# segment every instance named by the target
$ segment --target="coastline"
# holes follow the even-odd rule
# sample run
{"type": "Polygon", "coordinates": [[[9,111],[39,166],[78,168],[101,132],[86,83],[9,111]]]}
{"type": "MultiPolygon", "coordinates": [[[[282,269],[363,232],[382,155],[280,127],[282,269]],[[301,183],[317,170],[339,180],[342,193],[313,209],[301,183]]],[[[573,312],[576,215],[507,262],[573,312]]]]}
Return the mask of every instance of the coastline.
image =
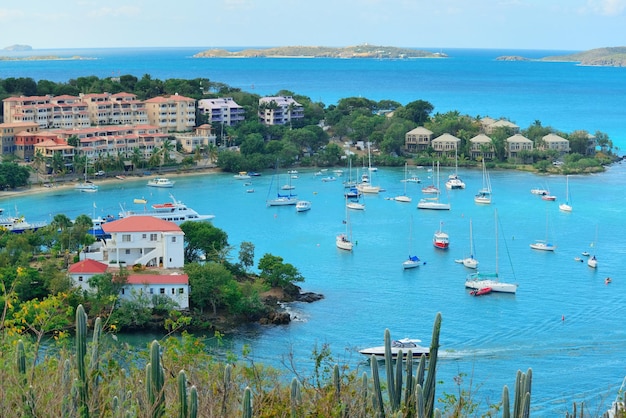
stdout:
{"type": "MultiPolygon", "coordinates": [[[[81,178],[60,179],[49,186],[43,185],[51,183],[35,182],[31,182],[31,185],[13,190],[4,191],[0,191],[0,202],[12,197],[51,193],[60,189],[72,189],[81,178]]],[[[137,174],[123,174],[128,180],[135,180],[143,178],[147,179],[160,176],[172,178],[187,177],[204,174],[216,174],[223,171],[214,165],[208,166],[200,166],[183,170],[178,169],[169,171],[163,168],[160,172],[155,172],[151,175],[137,174]]],[[[94,177],[91,181],[97,185],[101,185],[122,182],[126,180],[120,180],[113,175],[109,177],[101,178],[94,177]]]]}

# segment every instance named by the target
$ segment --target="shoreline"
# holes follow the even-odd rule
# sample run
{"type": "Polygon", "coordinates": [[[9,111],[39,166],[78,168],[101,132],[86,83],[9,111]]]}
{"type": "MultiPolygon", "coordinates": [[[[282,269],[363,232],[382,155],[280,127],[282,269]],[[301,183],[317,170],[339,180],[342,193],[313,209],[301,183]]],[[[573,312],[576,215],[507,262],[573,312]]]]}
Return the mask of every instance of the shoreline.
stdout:
{"type": "MultiPolygon", "coordinates": [[[[16,196],[25,196],[49,193],[63,189],[72,189],[83,178],[71,178],[73,179],[62,180],[52,183],[45,183],[42,181],[18,189],[5,191],[0,191],[0,202],[16,196]],[[49,187],[43,184],[52,184],[49,187]]],[[[164,177],[172,178],[187,177],[204,174],[216,174],[223,171],[215,166],[203,166],[189,169],[167,171],[167,169],[147,175],[141,174],[123,174],[127,180],[138,180],[143,178],[164,177]]],[[[101,178],[95,177],[91,181],[96,185],[101,185],[122,182],[126,180],[117,179],[114,175],[110,177],[101,178]]]]}

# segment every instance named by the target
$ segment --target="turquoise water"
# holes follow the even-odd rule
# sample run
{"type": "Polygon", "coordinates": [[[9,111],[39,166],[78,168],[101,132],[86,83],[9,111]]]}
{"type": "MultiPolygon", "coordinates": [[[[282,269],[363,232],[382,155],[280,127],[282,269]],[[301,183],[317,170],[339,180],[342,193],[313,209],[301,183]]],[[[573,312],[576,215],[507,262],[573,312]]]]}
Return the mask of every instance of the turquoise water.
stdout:
{"type": "MultiPolygon", "coordinates": [[[[244,343],[251,347],[253,360],[281,367],[291,350],[300,370],[310,368],[310,354],[315,344],[329,343],[336,359],[365,370],[357,349],[381,343],[385,327],[397,338],[414,337],[429,342],[435,313],[442,312],[441,342],[444,358],[437,373],[443,382],[438,392],[456,392],[453,376],[465,373],[464,388],[472,384],[476,398],[485,404],[500,399],[503,384],[513,388],[516,370],[533,368],[533,406],[536,416],[561,415],[575,401],[584,401],[596,412],[612,400],[626,372],[626,345],[623,262],[626,249],[624,221],[626,170],[618,163],[603,174],[569,177],[573,213],[560,213],[557,206],[565,197],[565,178],[506,171],[491,173],[495,202],[490,206],[474,205],[473,195],[482,185],[481,170],[459,170],[468,189],[450,192],[451,212],[417,211],[420,185],[407,185],[413,203],[405,204],[384,199],[404,193],[403,169],[381,169],[375,178],[388,192],[366,198],[367,211],[350,214],[356,247],[352,254],[338,252],[333,237],[344,229],[343,191],[340,182],[324,183],[310,171],[301,174],[295,185],[300,197],[313,201],[312,211],[296,214],[294,208],[266,208],[265,201],[270,182],[269,172],[254,181],[255,194],[244,192],[248,188],[225,173],[176,179],[175,196],[200,212],[216,214],[214,224],[228,232],[229,242],[236,247],[243,241],[255,242],[257,260],[268,251],[295,265],[307,279],[302,289],[325,294],[325,300],[311,304],[293,304],[295,319],[289,326],[269,327],[250,326],[229,340],[231,349],[239,353],[244,343]],[[475,253],[482,271],[495,270],[495,207],[501,223],[499,270],[505,280],[519,283],[518,294],[471,298],[463,287],[467,270],[453,261],[469,252],[469,218],[473,223],[475,253]],[[400,267],[409,250],[408,224],[413,217],[413,248],[426,264],[407,272],[400,267]],[[452,241],[448,252],[435,251],[430,241],[441,220],[452,241]],[[554,254],[531,251],[528,244],[546,236],[546,212],[550,240],[559,246],[554,254]],[[596,251],[600,265],[596,271],[574,260],[583,250],[596,251]],[[559,198],[548,204],[529,193],[534,187],[547,187],[559,198]],[[603,284],[606,276],[614,278],[610,285],[603,284]]],[[[626,147],[623,125],[626,96],[625,69],[582,67],[566,63],[500,62],[493,59],[501,55],[546,56],[555,51],[445,51],[451,59],[392,61],[284,59],[197,60],[190,58],[198,49],[66,50],[71,55],[95,56],[96,61],[0,62],[0,78],[23,77],[61,81],[88,75],[150,74],[158,79],[204,77],[261,94],[272,94],[284,88],[330,105],[342,97],[361,96],[375,100],[390,99],[405,103],[422,98],[434,104],[436,113],[455,109],[471,115],[507,116],[524,128],[538,119],[545,125],[568,131],[580,129],[605,131],[620,148],[626,147]]],[[[133,207],[133,198],[144,197],[152,203],[168,200],[169,191],[147,188],[144,179],[104,184],[95,195],[60,189],[42,195],[6,197],[0,191],[0,205],[9,213],[19,211],[29,220],[50,220],[56,213],[97,215],[118,214],[120,203],[133,207]]],[[[428,174],[412,168],[422,178],[428,174]]]]}
{"type": "MultiPolygon", "coordinates": [[[[289,307],[295,317],[291,325],[272,327],[250,326],[228,339],[228,349],[240,354],[243,344],[250,345],[253,360],[281,367],[291,351],[301,372],[307,372],[311,366],[310,356],[314,345],[329,344],[336,360],[366,371],[357,349],[381,343],[385,327],[397,338],[414,337],[429,343],[435,313],[442,312],[441,346],[443,354],[438,373],[442,383],[439,393],[456,391],[452,377],[463,372],[466,388],[472,379],[477,401],[499,400],[503,384],[513,388],[516,370],[533,368],[533,409],[541,416],[563,413],[576,400],[596,406],[614,396],[626,370],[626,333],[622,323],[625,315],[623,261],[626,245],[623,230],[624,187],[626,182],[625,167],[618,163],[603,174],[570,177],[569,186],[573,212],[564,214],[557,209],[565,194],[565,178],[509,171],[490,172],[495,202],[489,206],[474,204],[473,195],[482,185],[481,170],[458,170],[468,188],[447,193],[452,209],[448,212],[416,210],[422,184],[407,184],[407,193],[414,201],[407,204],[385,199],[404,193],[403,169],[380,169],[374,178],[387,192],[365,197],[366,210],[352,212],[350,217],[356,246],[353,254],[338,251],[333,237],[344,230],[343,188],[341,182],[324,182],[311,171],[302,171],[293,183],[300,198],[313,201],[312,211],[297,214],[294,207],[265,207],[272,173],[253,179],[254,194],[230,174],[208,174],[178,178],[172,190],[147,188],[145,179],[121,181],[101,186],[97,194],[87,194],[60,188],[46,194],[1,199],[0,204],[9,211],[16,207],[29,220],[50,219],[55,213],[99,215],[118,214],[120,204],[132,207],[134,198],[145,197],[151,203],[167,201],[169,192],[201,213],[215,213],[214,224],[228,232],[229,243],[237,248],[243,240],[255,243],[257,260],[265,253],[277,254],[297,267],[306,279],[302,290],[323,293],[326,299],[312,304],[296,303],[289,307]],[[499,270],[503,280],[520,284],[517,295],[493,294],[480,298],[470,296],[463,285],[468,270],[453,261],[469,254],[469,222],[472,218],[475,250],[481,272],[496,270],[494,209],[500,221],[499,270]],[[403,271],[400,265],[408,254],[410,221],[414,221],[412,246],[424,264],[415,270],[403,271]],[[447,252],[433,249],[431,239],[441,220],[452,241],[447,252]],[[546,236],[546,213],[549,239],[558,246],[554,254],[530,250],[529,243],[546,236]],[[593,270],[573,259],[586,250],[597,253],[600,268],[593,270]],[[530,193],[530,189],[542,186],[557,196],[556,202],[547,202],[530,193]],[[610,285],[603,284],[606,276],[614,278],[610,285]]],[[[412,166],[408,171],[428,182],[426,171],[412,166]]],[[[452,170],[444,167],[442,176],[452,170]]]]}

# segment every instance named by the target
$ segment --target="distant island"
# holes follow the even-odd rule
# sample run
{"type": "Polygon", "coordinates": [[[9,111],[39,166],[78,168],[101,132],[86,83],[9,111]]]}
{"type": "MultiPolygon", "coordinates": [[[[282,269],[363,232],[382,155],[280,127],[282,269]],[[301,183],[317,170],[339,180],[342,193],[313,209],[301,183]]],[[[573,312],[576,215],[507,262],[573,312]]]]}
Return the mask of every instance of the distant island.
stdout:
{"type": "MultiPolygon", "coordinates": [[[[560,62],[575,62],[585,66],[599,66],[626,67],[626,47],[607,47],[603,48],[599,48],[577,53],[566,55],[549,56],[538,59],[533,59],[533,61],[560,62]]],[[[530,61],[531,59],[519,56],[500,56],[495,59],[499,61],[530,61]]]]}
{"type": "Polygon", "coordinates": [[[9,46],[8,46],[4,48],[4,50],[11,51],[30,51],[33,49],[32,46],[28,45],[24,45],[17,44],[9,46]]]}
{"type": "Polygon", "coordinates": [[[240,51],[229,51],[222,49],[212,49],[204,51],[194,55],[194,58],[268,58],[291,57],[314,58],[345,58],[391,59],[426,58],[434,58],[447,57],[446,54],[413,49],[384,46],[378,46],[366,44],[362,45],[336,48],[336,47],[307,46],[291,46],[262,49],[248,49],[240,51]]]}
{"type": "Polygon", "coordinates": [[[0,56],[0,61],[32,61],[55,60],[80,60],[97,59],[95,58],[90,58],[78,56],[65,57],[61,57],[53,55],[41,56],[12,57],[4,56],[0,56]]]}

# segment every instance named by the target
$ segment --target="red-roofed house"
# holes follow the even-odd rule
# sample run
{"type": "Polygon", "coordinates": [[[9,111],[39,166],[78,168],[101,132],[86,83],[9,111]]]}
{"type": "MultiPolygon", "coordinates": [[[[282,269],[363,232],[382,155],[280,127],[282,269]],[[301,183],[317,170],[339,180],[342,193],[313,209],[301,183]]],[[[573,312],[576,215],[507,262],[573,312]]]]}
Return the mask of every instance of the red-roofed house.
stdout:
{"type": "Polygon", "coordinates": [[[178,304],[179,309],[189,309],[189,280],[187,274],[181,274],[175,273],[166,275],[136,274],[131,274],[127,279],[127,284],[121,291],[120,297],[124,299],[131,299],[139,295],[144,295],[150,297],[157,295],[168,297],[178,304]]]}
{"type": "Polygon", "coordinates": [[[70,278],[74,286],[78,286],[83,290],[91,291],[88,280],[95,275],[107,273],[107,265],[98,261],[90,259],[85,259],[70,266],[68,270],[70,278]]]}
{"type": "Polygon", "coordinates": [[[138,264],[148,267],[157,267],[167,269],[182,268],[184,264],[184,234],[180,227],[174,223],[149,216],[134,216],[102,224],[103,231],[112,237],[105,240],[103,245],[91,245],[89,251],[81,254],[82,257],[100,260],[110,266],[116,266],[122,263],[129,267],[138,264]]]}

